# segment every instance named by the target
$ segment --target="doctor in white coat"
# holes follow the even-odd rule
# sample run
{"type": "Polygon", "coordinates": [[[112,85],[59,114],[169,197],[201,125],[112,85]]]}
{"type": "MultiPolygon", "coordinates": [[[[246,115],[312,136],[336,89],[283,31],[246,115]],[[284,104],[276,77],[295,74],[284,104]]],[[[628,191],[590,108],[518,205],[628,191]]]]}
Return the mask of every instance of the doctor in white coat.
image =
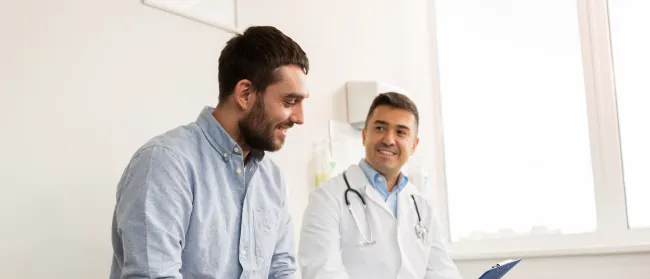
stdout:
{"type": "Polygon", "coordinates": [[[415,104],[405,95],[389,92],[377,96],[371,106],[362,135],[367,156],[356,165],[352,165],[343,173],[322,184],[310,193],[308,204],[302,222],[298,256],[302,277],[306,279],[332,278],[343,279],[397,279],[461,279],[460,274],[449,256],[440,233],[441,229],[434,207],[429,199],[419,194],[417,188],[408,181],[408,177],[400,171],[416,148],[419,140],[417,136],[419,117],[415,104]]]}

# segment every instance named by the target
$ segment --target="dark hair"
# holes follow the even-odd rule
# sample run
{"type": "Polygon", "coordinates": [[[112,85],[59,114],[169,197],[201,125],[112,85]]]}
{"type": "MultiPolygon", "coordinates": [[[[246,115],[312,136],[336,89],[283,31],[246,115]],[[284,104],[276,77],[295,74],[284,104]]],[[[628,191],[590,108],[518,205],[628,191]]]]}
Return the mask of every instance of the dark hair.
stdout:
{"type": "Polygon", "coordinates": [[[219,57],[218,75],[219,89],[219,102],[225,101],[232,93],[237,83],[244,78],[251,81],[253,90],[257,92],[264,92],[269,85],[279,81],[281,75],[277,70],[280,66],[293,65],[300,66],[306,75],[309,70],[309,62],[305,53],[298,44],[275,27],[269,26],[254,26],[246,29],[243,34],[236,35],[227,42],[219,57]]]}
{"type": "Polygon", "coordinates": [[[378,95],[373,101],[371,105],[366,119],[365,128],[367,128],[368,122],[374,111],[378,106],[384,105],[399,109],[407,110],[415,116],[416,123],[416,127],[419,126],[419,115],[417,107],[413,101],[405,95],[399,93],[393,92],[386,92],[378,95]]]}

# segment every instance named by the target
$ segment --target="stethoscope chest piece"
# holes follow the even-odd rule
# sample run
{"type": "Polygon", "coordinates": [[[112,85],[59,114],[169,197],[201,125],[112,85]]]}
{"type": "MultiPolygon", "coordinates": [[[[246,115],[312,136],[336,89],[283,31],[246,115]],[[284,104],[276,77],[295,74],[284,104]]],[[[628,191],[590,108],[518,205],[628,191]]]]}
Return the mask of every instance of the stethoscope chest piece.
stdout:
{"type": "Polygon", "coordinates": [[[415,227],[415,231],[416,235],[419,239],[424,240],[425,237],[427,233],[427,229],[426,228],[423,224],[422,222],[418,222],[415,227]]]}
{"type": "Polygon", "coordinates": [[[424,241],[425,237],[427,233],[427,230],[422,221],[417,203],[414,196],[412,195],[411,195],[416,211],[418,219],[418,222],[416,223],[415,230],[416,236],[420,239],[424,241]]]}

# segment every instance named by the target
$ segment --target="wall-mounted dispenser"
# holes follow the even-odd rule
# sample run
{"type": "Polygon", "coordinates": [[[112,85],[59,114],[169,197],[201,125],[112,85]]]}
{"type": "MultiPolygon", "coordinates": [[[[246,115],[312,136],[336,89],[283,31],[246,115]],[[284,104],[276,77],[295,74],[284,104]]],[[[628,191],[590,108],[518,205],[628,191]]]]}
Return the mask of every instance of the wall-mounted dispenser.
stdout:
{"type": "Polygon", "coordinates": [[[346,85],[347,111],[348,121],[355,129],[361,130],[364,126],[368,111],[375,97],[380,93],[391,92],[401,93],[410,97],[407,91],[395,86],[375,81],[348,81],[346,85]]]}

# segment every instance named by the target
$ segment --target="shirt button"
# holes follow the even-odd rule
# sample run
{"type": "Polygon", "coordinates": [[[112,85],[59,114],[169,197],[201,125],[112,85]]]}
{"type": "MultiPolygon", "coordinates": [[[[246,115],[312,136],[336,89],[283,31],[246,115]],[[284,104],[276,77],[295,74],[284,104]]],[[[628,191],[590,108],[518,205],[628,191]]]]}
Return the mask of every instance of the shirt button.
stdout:
{"type": "Polygon", "coordinates": [[[239,148],[235,147],[234,150],[234,152],[239,152],[239,148]]]}
{"type": "Polygon", "coordinates": [[[228,154],[227,153],[223,155],[224,158],[228,157],[228,154]]]}
{"type": "Polygon", "coordinates": [[[236,171],[237,174],[240,174],[241,173],[241,169],[239,168],[237,168],[236,171]]]}
{"type": "Polygon", "coordinates": [[[380,177],[379,176],[378,181],[383,181],[383,179],[384,178],[380,177]]]}
{"type": "Polygon", "coordinates": [[[246,255],[246,250],[244,249],[241,250],[241,255],[245,257],[246,255]]]}

